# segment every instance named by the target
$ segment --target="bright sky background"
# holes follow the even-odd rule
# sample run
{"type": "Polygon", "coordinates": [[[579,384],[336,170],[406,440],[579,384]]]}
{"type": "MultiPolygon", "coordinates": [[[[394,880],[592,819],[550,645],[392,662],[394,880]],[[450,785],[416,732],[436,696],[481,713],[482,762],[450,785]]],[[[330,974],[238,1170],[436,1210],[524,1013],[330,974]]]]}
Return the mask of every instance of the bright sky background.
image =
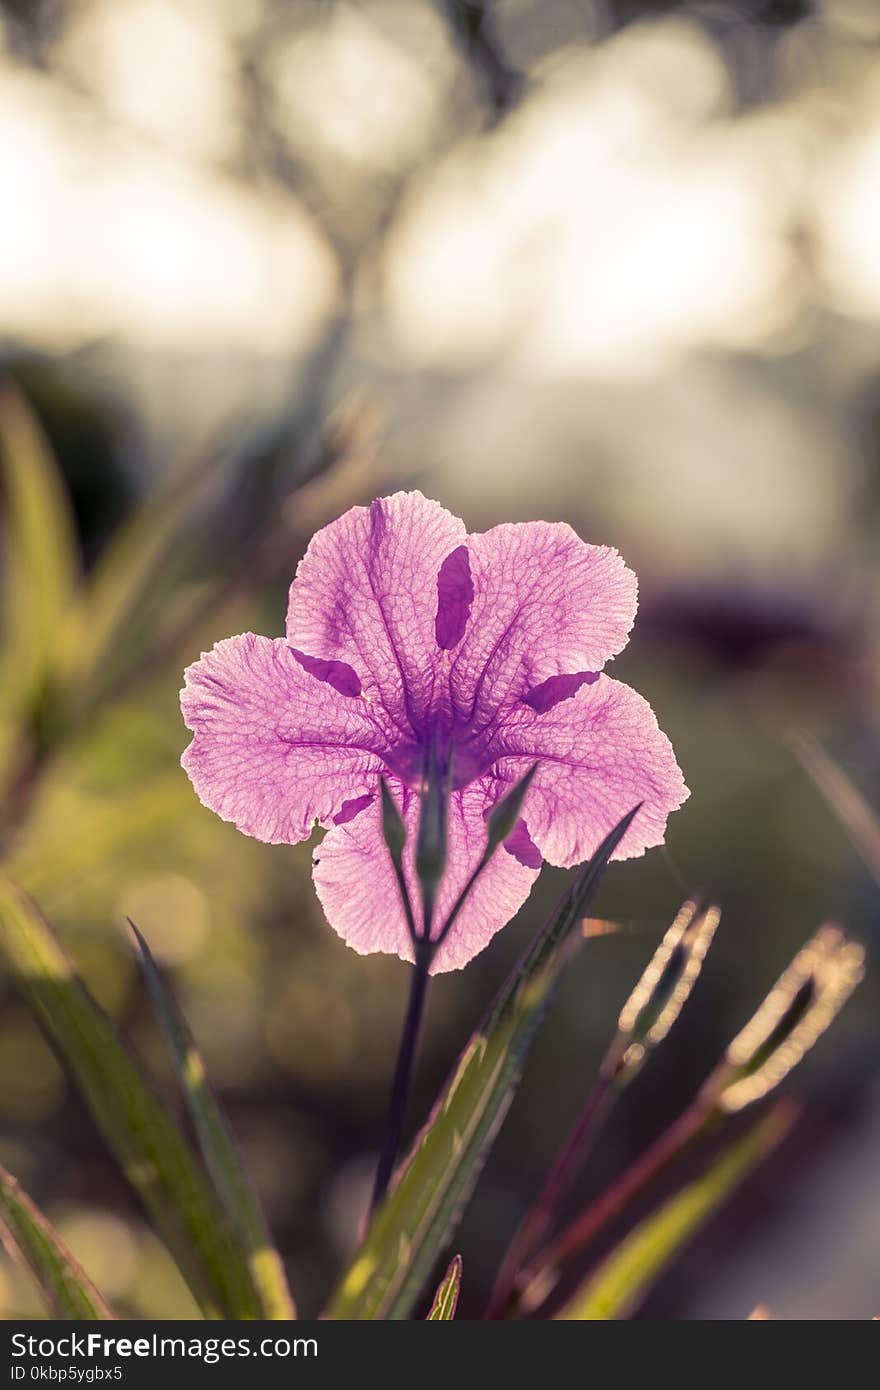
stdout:
{"type": "MultiPolygon", "coordinates": [[[[780,41],[779,68],[799,75],[787,97],[743,115],[734,115],[729,76],[716,46],[695,25],[675,18],[634,26],[597,49],[564,47],[541,63],[530,95],[499,133],[462,140],[416,179],[387,244],[376,316],[385,350],[412,367],[467,368],[499,360],[534,376],[628,377],[654,374],[697,349],[786,351],[802,342],[817,304],[868,321],[880,316],[880,73],[861,62],[850,38],[880,27],[878,6],[844,0],[826,8],[825,25],[803,25],[780,41]]],[[[0,158],[9,190],[0,227],[0,311],[4,333],[34,346],[70,349],[104,335],[155,350],[283,355],[304,352],[332,309],[336,283],[333,259],[309,213],[281,188],[242,174],[242,107],[228,45],[259,17],[259,5],[196,0],[96,0],[75,17],[53,51],[60,78],[33,72],[8,54],[0,58],[0,158]]],[[[272,91],[295,154],[313,160],[331,196],[400,167],[436,142],[458,68],[443,26],[429,5],[408,3],[334,6],[331,20],[303,24],[271,54],[272,91]]]]}

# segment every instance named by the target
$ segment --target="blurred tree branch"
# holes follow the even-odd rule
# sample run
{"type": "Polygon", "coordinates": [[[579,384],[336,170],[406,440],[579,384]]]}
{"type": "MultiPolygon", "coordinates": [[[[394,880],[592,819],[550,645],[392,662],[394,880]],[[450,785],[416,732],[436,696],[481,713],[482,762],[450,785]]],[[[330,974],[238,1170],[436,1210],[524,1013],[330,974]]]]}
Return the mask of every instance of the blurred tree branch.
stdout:
{"type": "Polygon", "coordinates": [[[453,33],[485,88],[495,122],[499,120],[520,100],[526,85],[525,76],[509,62],[503,50],[492,6],[479,0],[444,0],[444,9],[453,33]]]}

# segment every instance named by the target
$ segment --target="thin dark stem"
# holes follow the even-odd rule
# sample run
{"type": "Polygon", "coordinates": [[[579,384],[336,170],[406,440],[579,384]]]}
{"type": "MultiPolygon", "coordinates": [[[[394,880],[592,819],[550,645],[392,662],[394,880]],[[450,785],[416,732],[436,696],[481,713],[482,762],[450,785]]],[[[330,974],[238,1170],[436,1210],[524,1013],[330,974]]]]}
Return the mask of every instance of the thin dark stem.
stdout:
{"type": "Polygon", "coordinates": [[[400,892],[409,934],[416,949],[418,949],[419,935],[417,931],[412,905],[404,875],[401,863],[397,862],[392,855],[393,864],[400,892]]]}
{"type": "Polygon", "coordinates": [[[533,1315],[544,1305],[556,1284],[560,1266],[581,1252],[606,1224],[616,1216],[700,1134],[717,1113],[712,1105],[699,1097],[592,1203],[553,1241],[537,1254],[517,1280],[518,1291],[517,1306],[524,1314],[533,1315]]]}
{"type": "Polygon", "coordinates": [[[524,1218],[509,1245],[496,1280],[485,1316],[491,1319],[504,1317],[519,1271],[547,1234],[554,1215],[577,1167],[583,1160],[589,1144],[607,1113],[612,1096],[613,1072],[609,1066],[603,1066],[551,1167],[535,1202],[524,1218]]]}
{"type": "Polygon", "coordinates": [[[424,942],[415,941],[416,958],[412,975],[409,1000],[403,1028],[391,1093],[385,1136],[376,1171],[370,1210],[371,1219],[384,1198],[391,1180],[400,1145],[429,980],[429,973],[432,951],[424,942]]]}
{"type": "MultiPolygon", "coordinates": [[[[376,1172],[370,1210],[370,1220],[387,1193],[399,1150],[428,985],[431,963],[457,917],[476,880],[488,863],[493,851],[488,847],[455,902],[445,924],[433,941],[431,935],[436,885],[422,883],[422,906],[423,926],[421,934],[417,929],[403,869],[402,854],[391,854],[415,955],[415,961],[409,1001],[403,1029],[392,1087],[385,1137],[376,1172]]],[[[451,761],[446,776],[451,776],[451,761]]]]}
{"type": "Polygon", "coordinates": [[[487,865],[491,857],[491,850],[484,853],[456,900],[442,929],[438,935],[434,944],[435,948],[440,946],[446,938],[477,879],[487,865]]]}

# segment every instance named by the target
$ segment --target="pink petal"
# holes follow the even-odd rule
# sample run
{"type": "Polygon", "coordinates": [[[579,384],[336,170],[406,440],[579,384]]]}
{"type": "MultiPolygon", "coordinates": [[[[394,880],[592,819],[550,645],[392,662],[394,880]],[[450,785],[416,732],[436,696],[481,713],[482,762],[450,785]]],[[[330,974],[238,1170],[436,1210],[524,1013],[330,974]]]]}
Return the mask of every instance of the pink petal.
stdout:
{"type": "Polygon", "coordinates": [[[353,697],[362,694],[362,687],[360,679],[352,667],[345,663],[337,661],[327,661],[311,657],[291,646],[291,650],[303,669],[320,680],[325,681],[342,695],[353,697]]]}
{"type": "Polygon", "coordinates": [[[308,673],[286,642],[248,633],[221,642],[187,669],[181,703],[184,719],[194,736],[181,761],[203,803],[243,832],[270,843],[295,843],[309,837],[316,820],[324,824],[349,801],[375,789],[375,775],[382,765],[383,738],[364,699],[342,695],[334,686],[308,673]]]}
{"type": "Polygon", "coordinates": [[[444,650],[452,650],[460,641],[466,628],[474,595],[467,545],[461,545],[447,556],[440,568],[437,584],[438,598],[435,628],[437,646],[444,650]]]}
{"type": "Polygon", "coordinates": [[[577,673],[552,676],[527,692],[523,697],[524,702],[538,713],[544,713],[563,700],[571,698],[583,684],[594,684],[599,678],[599,672],[579,672],[577,673]]]}
{"type": "Polygon", "coordinates": [[[543,857],[531,837],[525,822],[521,817],[517,822],[512,833],[504,842],[505,849],[527,867],[538,869],[542,866],[543,857]]]}
{"type": "Polygon", "coordinates": [[[342,825],[353,819],[373,801],[376,793],[369,792],[360,796],[345,801],[338,812],[333,817],[333,825],[342,825]]]}
{"type": "Polygon", "coordinates": [[[459,718],[473,717],[478,727],[486,725],[498,712],[557,675],[596,671],[626,644],[637,606],[637,581],[615,550],[585,544],[566,523],[505,524],[469,538],[468,551],[475,594],[464,639],[452,659],[449,682],[459,718]]]}
{"type": "MultiPolygon", "coordinates": [[[[432,698],[441,657],[435,625],[438,617],[438,579],[445,560],[465,542],[465,525],[438,504],[413,491],[379,499],[368,508],[356,506],[314,535],[291,586],[287,622],[288,641],[310,657],[326,662],[343,662],[357,673],[369,698],[381,704],[401,729],[419,727],[432,698]]],[[[462,575],[452,572],[457,594],[461,595],[462,575]]]]}
{"type": "Polygon", "coordinates": [[[586,860],[621,817],[637,803],[645,802],[613,857],[619,859],[640,856],[645,849],[663,842],[668,815],[682,804],[689,794],[668,739],[660,730],[650,705],[631,688],[604,675],[594,684],[582,686],[576,694],[541,714],[523,703],[510,714],[493,739],[493,747],[499,759],[494,768],[511,786],[536,759],[539,765],[525,801],[524,817],[533,840],[549,863],[568,867],[586,860]]]}
{"type": "MultiPolygon", "coordinates": [[[[316,852],[313,874],[316,889],[328,921],[347,944],[363,955],[380,950],[412,961],[413,953],[394,870],[381,833],[381,811],[376,801],[349,822],[330,829],[316,852]]],[[[432,974],[460,968],[481,951],[522,906],[539,871],[500,847],[483,872],[435,959],[432,974]]],[[[487,778],[450,795],[447,868],[438,895],[434,934],[442,927],[454,902],[487,845],[485,814],[496,798],[497,786],[487,778]]],[[[411,862],[418,826],[418,798],[394,777],[388,782],[408,828],[406,873],[417,924],[421,928],[419,896],[411,862]]]]}

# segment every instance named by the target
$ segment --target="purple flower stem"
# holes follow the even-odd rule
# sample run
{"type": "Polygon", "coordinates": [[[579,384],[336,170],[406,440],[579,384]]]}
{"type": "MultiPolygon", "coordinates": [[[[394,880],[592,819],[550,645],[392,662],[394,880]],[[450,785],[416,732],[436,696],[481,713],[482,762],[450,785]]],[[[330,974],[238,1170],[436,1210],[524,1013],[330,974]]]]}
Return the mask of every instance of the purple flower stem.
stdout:
{"type": "Polygon", "coordinates": [[[430,975],[430,967],[436,951],[442,943],[478,878],[491,858],[492,849],[487,848],[452,908],[446,923],[435,939],[431,939],[434,900],[431,894],[423,892],[424,935],[417,933],[401,862],[394,862],[414,949],[415,959],[408,1004],[391,1092],[385,1136],[376,1171],[369,1215],[371,1221],[388,1190],[400,1145],[430,975]]]}
{"type": "Polygon", "coordinates": [[[525,1216],[509,1245],[496,1280],[485,1315],[489,1319],[504,1318],[519,1271],[547,1234],[554,1215],[577,1167],[583,1160],[609,1110],[614,1095],[612,1070],[602,1067],[548,1174],[535,1202],[525,1216]]]}
{"type": "Polygon", "coordinates": [[[415,963],[412,975],[409,1000],[404,1023],[392,1087],[384,1140],[377,1167],[370,1208],[371,1220],[387,1192],[400,1145],[429,980],[429,970],[434,948],[432,944],[418,939],[414,941],[415,963]]]}

